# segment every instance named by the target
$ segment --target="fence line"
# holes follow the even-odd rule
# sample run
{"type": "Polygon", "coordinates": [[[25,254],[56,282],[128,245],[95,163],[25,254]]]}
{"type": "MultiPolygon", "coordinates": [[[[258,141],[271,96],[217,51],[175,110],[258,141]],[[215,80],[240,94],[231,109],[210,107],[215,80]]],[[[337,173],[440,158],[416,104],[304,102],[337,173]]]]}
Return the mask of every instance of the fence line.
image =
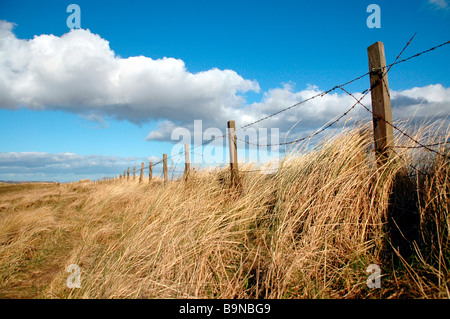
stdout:
{"type": "MultiPolygon", "coordinates": [[[[418,144],[418,148],[423,148],[440,156],[444,157],[448,157],[448,155],[442,154],[421,143],[399,128],[395,125],[391,123],[383,118],[379,117],[372,112],[374,111],[371,110],[365,105],[358,100],[357,99],[357,104],[360,104],[365,109],[369,112],[375,117],[378,117],[378,119],[383,121],[394,129],[401,133],[403,135],[408,138],[415,143],[418,144]]],[[[346,93],[356,99],[353,94],[352,94],[346,91],[346,93]]],[[[449,142],[444,142],[446,143],[436,143],[439,144],[445,144],[449,142]]]]}
{"type": "MultiPolygon", "coordinates": [[[[374,70],[368,70],[370,71],[352,80],[340,85],[338,85],[329,90],[324,92],[324,95],[339,88],[349,95],[353,97],[357,102],[350,107],[347,111],[338,116],[336,120],[330,123],[324,127],[309,135],[305,137],[294,140],[293,141],[275,144],[267,144],[263,145],[261,144],[248,142],[242,139],[238,139],[248,144],[256,146],[265,147],[288,145],[300,142],[308,139],[320,133],[329,128],[338,122],[352,110],[357,104],[361,104],[360,101],[362,101],[366,95],[374,89],[374,87],[364,90],[360,99],[357,99],[345,89],[344,90],[344,86],[362,78],[372,73],[374,70]]],[[[393,65],[396,65],[398,60],[406,49],[410,44],[414,38],[416,34],[414,34],[401,51],[397,56],[393,63],[387,66],[386,65],[387,70],[383,75],[383,77],[389,72],[393,65]]],[[[304,100],[300,102],[266,117],[252,123],[257,123],[263,120],[276,115],[287,110],[299,105],[304,102],[306,102],[315,98],[321,94],[318,94],[309,99],[304,100]]],[[[430,49],[417,54],[412,57],[417,57],[425,53],[433,50],[438,47],[442,46],[449,43],[450,41],[430,49]]],[[[250,125],[246,125],[240,128],[248,127],[250,125]]],[[[410,59],[411,57],[404,60],[404,62],[410,59]]]]}
{"type": "MultiPolygon", "coordinates": [[[[349,109],[340,115],[334,120],[321,128],[315,132],[305,137],[300,138],[292,141],[273,144],[262,144],[249,142],[243,139],[239,138],[237,139],[244,142],[247,144],[262,147],[268,147],[279,146],[288,145],[304,141],[305,140],[309,139],[321,133],[332,126],[338,122],[344,117],[352,110],[353,110],[358,103],[354,103],[349,109]]],[[[368,89],[366,89],[362,94],[361,100],[371,91],[368,89]]]]}
{"type": "MultiPolygon", "coordinates": [[[[383,66],[378,70],[371,70],[361,75],[341,84],[335,86],[327,90],[317,94],[309,98],[305,99],[278,111],[235,129],[235,132],[254,125],[289,110],[306,103],[317,98],[322,97],[338,89],[355,99],[356,101],[350,108],[330,122],[313,133],[307,136],[287,142],[272,144],[265,144],[253,143],[237,137],[235,138],[247,144],[262,147],[270,147],[295,144],[309,139],[323,132],[337,123],[359,104],[366,110],[372,114],[375,119],[384,121],[389,126],[397,131],[419,146],[399,146],[391,145],[390,148],[423,148],[447,159],[448,155],[442,154],[432,149],[431,147],[450,144],[450,141],[444,141],[437,143],[427,145],[419,142],[392,123],[377,115],[365,105],[361,101],[379,85],[382,83],[386,86],[385,78],[393,66],[409,61],[422,55],[428,53],[444,46],[450,44],[450,40],[403,59],[399,60],[401,56],[409,45],[410,45],[416,34],[414,34],[406,44],[396,58],[393,63],[383,66]],[[362,92],[362,96],[358,99],[344,87],[361,79],[368,75],[373,75],[375,71],[381,76],[379,81],[362,92]]],[[[165,170],[167,170],[167,160],[176,156],[187,155],[186,148],[177,153],[170,156],[164,155],[162,160],[152,163],[151,169],[162,163],[165,164],[165,170]]],[[[199,147],[202,147],[212,142],[225,137],[229,137],[229,131],[227,133],[213,138],[198,145],[192,147],[189,153],[196,154],[193,150],[199,147]]],[[[150,165],[146,166],[142,165],[138,171],[142,177],[143,170],[150,169],[150,165]]],[[[121,178],[129,180],[130,168],[125,172],[121,178]]],[[[133,171],[133,177],[135,177],[136,168],[134,166],[133,171]]],[[[185,174],[191,169],[186,166],[185,170],[185,174]]],[[[250,170],[245,172],[252,172],[261,170],[250,170]]],[[[389,89],[385,87],[388,94],[389,94],[389,89]]],[[[162,175],[165,174],[163,169],[162,175]]],[[[200,154],[204,158],[204,154],[200,154]]],[[[168,178],[165,175],[165,180],[168,178]]]]}
{"type": "MultiPolygon", "coordinates": [[[[431,144],[424,144],[425,147],[432,147],[439,146],[447,144],[450,144],[450,141],[442,141],[444,142],[440,142],[431,144]]],[[[395,148],[413,149],[421,148],[424,146],[406,146],[396,145],[392,147],[395,148]]]]}

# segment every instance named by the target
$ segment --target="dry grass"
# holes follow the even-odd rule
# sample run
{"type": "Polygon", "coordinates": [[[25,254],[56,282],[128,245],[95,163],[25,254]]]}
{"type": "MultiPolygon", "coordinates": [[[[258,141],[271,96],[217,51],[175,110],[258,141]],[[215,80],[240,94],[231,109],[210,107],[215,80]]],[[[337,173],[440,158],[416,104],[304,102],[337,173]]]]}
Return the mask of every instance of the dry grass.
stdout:
{"type": "MultiPolygon", "coordinates": [[[[276,176],[253,173],[242,174],[242,189],[231,189],[228,184],[228,171],[198,172],[187,182],[173,181],[164,186],[162,182],[115,181],[110,182],[34,185],[0,185],[0,297],[7,298],[339,298],[449,298],[449,214],[450,175],[448,159],[419,149],[397,149],[398,156],[381,168],[375,166],[369,124],[346,131],[303,155],[287,157],[276,176]],[[368,289],[366,267],[373,263],[380,265],[382,272],[381,289],[368,289]],[[81,266],[81,289],[65,287],[68,274],[65,270],[70,263],[81,266]],[[422,171],[419,175],[410,165],[416,166],[422,171]]],[[[435,126],[421,126],[413,136],[425,143],[437,142],[429,133],[437,130],[435,126]]],[[[412,145],[410,141],[396,137],[404,145],[412,145]]],[[[439,151],[448,155],[448,149],[440,147],[439,151]]],[[[448,128],[444,128],[445,138],[450,136],[448,128]]]]}

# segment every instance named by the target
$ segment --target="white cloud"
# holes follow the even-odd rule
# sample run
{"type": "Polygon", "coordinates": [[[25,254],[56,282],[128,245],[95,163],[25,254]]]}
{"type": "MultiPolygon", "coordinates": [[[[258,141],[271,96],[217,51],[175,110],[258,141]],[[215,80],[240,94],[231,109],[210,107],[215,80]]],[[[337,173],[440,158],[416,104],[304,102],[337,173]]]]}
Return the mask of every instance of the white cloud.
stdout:
{"type": "MultiPolygon", "coordinates": [[[[288,141],[308,135],[350,109],[357,102],[354,98],[344,93],[337,93],[333,92],[322,97],[315,98],[309,101],[261,122],[252,127],[279,128],[280,132],[280,139],[284,139],[289,131],[288,141]]],[[[408,90],[398,91],[391,90],[391,102],[394,121],[402,120],[421,121],[432,118],[447,117],[450,113],[450,88],[446,88],[439,84],[434,84],[423,87],[416,87],[408,90]]],[[[292,84],[286,84],[282,87],[270,90],[265,93],[261,102],[252,104],[243,109],[238,109],[227,119],[239,119],[236,124],[239,127],[274,113],[303,100],[310,98],[323,92],[316,86],[308,85],[305,90],[295,91],[292,84]]],[[[170,141],[172,131],[178,126],[171,122],[164,122],[148,135],[147,140],[170,141]]],[[[349,114],[349,118],[353,121],[359,121],[363,119],[370,120],[372,115],[358,103],[349,114]]],[[[192,133],[194,132],[193,121],[188,120],[182,125],[192,133]]],[[[371,99],[369,93],[361,102],[371,110],[371,99]]],[[[225,134],[226,118],[216,124],[225,134]]],[[[332,127],[340,128],[346,122],[344,118],[332,127]]],[[[352,93],[358,100],[362,93],[352,93]]],[[[203,130],[209,127],[203,124],[203,130]]]]}
{"type": "Polygon", "coordinates": [[[393,110],[393,115],[394,119],[403,119],[418,120],[418,121],[435,117],[448,117],[450,114],[450,88],[445,88],[440,84],[433,84],[423,87],[415,87],[411,89],[396,92],[394,91],[391,92],[391,102],[393,110]]]}
{"type": "Polygon", "coordinates": [[[428,3],[432,5],[436,8],[443,9],[448,9],[449,7],[449,5],[448,0],[428,0],[428,3]]]}
{"type": "MultiPolygon", "coordinates": [[[[295,125],[295,130],[290,132],[290,137],[297,137],[303,134],[308,134],[323,125],[331,119],[338,116],[349,109],[356,102],[353,98],[347,95],[335,93],[331,93],[322,97],[314,99],[308,102],[276,115],[253,126],[256,128],[279,128],[280,132],[280,137],[284,137],[287,132],[295,125]]],[[[306,89],[299,91],[295,91],[293,84],[285,84],[283,87],[272,89],[265,93],[261,102],[251,104],[242,109],[235,109],[226,116],[214,124],[226,134],[226,120],[235,119],[237,128],[272,114],[296,103],[322,93],[317,86],[308,85],[306,89]]],[[[171,141],[171,131],[177,126],[172,123],[163,123],[155,130],[151,132],[146,139],[151,140],[171,141]]],[[[187,128],[191,133],[194,133],[193,121],[188,120],[184,122],[183,127],[187,128]]],[[[356,111],[352,113],[355,119],[360,119],[362,115],[368,115],[362,112],[356,111]]],[[[370,105],[370,98],[367,96],[362,102],[370,105]]],[[[209,128],[208,123],[203,123],[203,130],[209,128]]],[[[355,93],[355,97],[359,98],[361,94],[355,93]]],[[[356,106],[356,110],[361,109],[356,106]]]]}
{"type": "MultiPolygon", "coordinates": [[[[96,179],[105,176],[113,176],[121,174],[125,168],[135,166],[138,171],[142,161],[147,168],[149,161],[157,162],[161,158],[153,156],[146,158],[108,156],[96,155],[91,155],[85,156],[72,153],[57,153],[57,154],[38,152],[0,152],[0,180],[47,180],[74,181],[80,178],[87,178],[96,179]]],[[[155,172],[160,168],[158,167],[155,170],[155,172]]]]}
{"type": "MultiPolygon", "coordinates": [[[[58,109],[78,114],[83,118],[97,122],[100,127],[106,127],[105,115],[137,123],[141,123],[151,120],[157,120],[159,124],[156,130],[149,132],[147,140],[170,141],[173,130],[178,127],[188,128],[193,134],[194,120],[202,120],[203,130],[212,127],[221,128],[225,134],[226,121],[235,119],[238,128],[322,92],[317,86],[308,84],[304,89],[296,90],[293,82],[264,92],[261,102],[248,104],[240,93],[260,90],[257,82],[244,79],[234,71],[213,69],[195,74],[188,71],[182,60],[172,58],[154,59],[142,56],[126,58],[119,57],[110,49],[108,41],[87,30],[73,30],[59,37],[52,35],[39,35],[30,40],[19,40],[12,31],[14,24],[0,20],[0,107],[13,109],[22,106],[32,109],[58,109]]],[[[309,134],[349,109],[356,101],[343,92],[335,91],[327,95],[310,101],[259,123],[256,127],[279,128],[282,139],[289,130],[289,140],[309,134]]],[[[430,116],[444,116],[450,114],[450,89],[438,84],[391,93],[394,119],[413,115],[418,120],[430,116]]],[[[358,104],[350,114],[356,120],[372,117],[358,104]]],[[[362,102],[370,108],[370,94],[362,102]]],[[[353,93],[359,99],[361,93],[353,93]]],[[[343,124],[344,119],[335,126],[343,124]]]]}
{"type": "Polygon", "coordinates": [[[59,109],[75,113],[86,113],[99,116],[108,115],[138,123],[150,120],[167,119],[182,121],[186,119],[209,116],[213,120],[219,114],[228,112],[234,107],[241,106],[245,100],[238,94],[250,91],[259,91],[259,86],[257,82],[244,79],[234,71],[213,69],[197,73],[190,73],[181,59],[167,58],[154,60],[143,56],[120,58],[111,50],[107,41],[87,30],[73,30],[59,37],[52,35],[39,35],[30,40],[19,40],[12,31],[14,24],[0,20],[0,105],[4,108],[16,108],[22,106],[32,109],[59,109]]]}

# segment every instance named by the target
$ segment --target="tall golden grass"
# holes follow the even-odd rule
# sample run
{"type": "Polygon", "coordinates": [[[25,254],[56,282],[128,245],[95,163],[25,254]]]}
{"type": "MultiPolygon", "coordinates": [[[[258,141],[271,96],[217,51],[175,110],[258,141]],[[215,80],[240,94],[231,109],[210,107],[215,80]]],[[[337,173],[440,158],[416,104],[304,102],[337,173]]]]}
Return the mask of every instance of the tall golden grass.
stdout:
{"type": "MultiPolygon", "coordinates": [[[[0,297],[7,298],[344,298],[450,298],[449,205],[450,184],[449,151],[445,146],[435,147],[446,158],[422,149],[397,149],[392,161],[378,168],[373,153],[373,141],[370,124],[347,129],[307,152],[306,145],[283,160],[276,175],[266,175],[253,172],[241,174],[242,188],[230,188],[228,169],[196,172],[188,181],[172,181],[165,185],[159,179],[150,183],[124,180],[95,183],[0,185],[0,297]],[[81,267],[81,288],[67,288],[66,281],[69,275],[65,269],[71,263],[81,267]],[[381,266],[381,288],[369,289],[366,282],[369,275],[366,270],[371,263],[381,266]]],[[[434,124],[418,126],[411,135],[422,143],[429,144],[450,138],[449,126],[434,124]]],[[[417,146],[406,137],[396,136],[397,145],[417,146]]],[[[245,169],[255,168],[248,164],[245,169]]]]}

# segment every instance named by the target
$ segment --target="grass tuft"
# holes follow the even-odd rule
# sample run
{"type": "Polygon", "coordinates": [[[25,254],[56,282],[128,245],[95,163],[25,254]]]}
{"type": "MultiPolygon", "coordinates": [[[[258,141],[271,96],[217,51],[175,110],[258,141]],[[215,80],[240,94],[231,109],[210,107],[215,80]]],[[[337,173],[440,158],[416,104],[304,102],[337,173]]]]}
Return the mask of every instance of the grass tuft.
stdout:
{"type": "MultiPolygon", "coordinates": [[[[95,183],[0,185],[0,298],[450,298],[449,204],[450,184],[449,150],[446,146],[435,147],[443,157],[422,149],[399,148],[391,161],[378,168],[375,162],[370,124],[359,127],[348,129],[310,150],[305,145],[284,159],[275,175],[253,173],[241,174],[241,190],[229,189],[229,168],[195,172],[188,181],[173,181],[165,185],[159,180],[141,183],[136,180],[95,183]],[[369,275],[366,270],[370,264],[378,264],[382,269],[381,289],[368,289],[366,282],[369,275]],[[72,263],[81,267],[81,288],[67,288],[66,281],[69,275],[65,270],[72,263]]],[[[409,134],[426,145],[450,138],[449,129],[441,124],[423,125],[409,134]]],[[[416,146],[412,141],[401,136],[396,136],[397,145],[416,146]]],[[[248,163],[246,169],[256,169],[248,163]]]]}

